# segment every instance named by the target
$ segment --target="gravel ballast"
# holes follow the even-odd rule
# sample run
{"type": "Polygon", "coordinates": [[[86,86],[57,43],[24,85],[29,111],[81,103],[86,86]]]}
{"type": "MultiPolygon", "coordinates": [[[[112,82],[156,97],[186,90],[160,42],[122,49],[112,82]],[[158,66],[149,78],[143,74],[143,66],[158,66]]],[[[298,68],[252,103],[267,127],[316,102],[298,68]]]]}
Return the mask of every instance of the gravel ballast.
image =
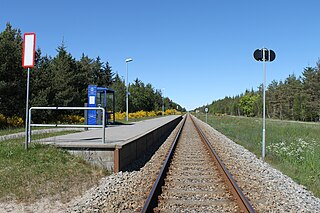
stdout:
{"type": "Polygon", "coordinates": [[[237,182],[240,187],[253,205],[256,210],[260,212],[320,212],[320,199],[316,197],[303,186],[296,183],[289,177],[283,174],[258,158],[253,154],[241,146],[237,144],[207,124],[199,120],[197,124],[201,125],[207,136],[216,150],[220,157],[237,182]]]}

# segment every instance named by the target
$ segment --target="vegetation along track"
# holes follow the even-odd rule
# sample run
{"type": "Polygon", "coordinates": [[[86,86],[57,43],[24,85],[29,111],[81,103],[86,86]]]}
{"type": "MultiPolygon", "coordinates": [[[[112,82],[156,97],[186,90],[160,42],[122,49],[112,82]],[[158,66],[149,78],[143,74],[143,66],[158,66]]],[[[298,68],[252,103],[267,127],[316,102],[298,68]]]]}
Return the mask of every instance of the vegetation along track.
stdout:
{"type": "Polygon", "coordinates": [[[144,206],[141,212],[164,211],[177,211],[182,212],[186,211],[223,212],[255,212],[255,211],[243,194],[223,164],[202,132],[193,121],[192,117],[187,115],[184,120],[166,159],[146,201],[144,206]]]}

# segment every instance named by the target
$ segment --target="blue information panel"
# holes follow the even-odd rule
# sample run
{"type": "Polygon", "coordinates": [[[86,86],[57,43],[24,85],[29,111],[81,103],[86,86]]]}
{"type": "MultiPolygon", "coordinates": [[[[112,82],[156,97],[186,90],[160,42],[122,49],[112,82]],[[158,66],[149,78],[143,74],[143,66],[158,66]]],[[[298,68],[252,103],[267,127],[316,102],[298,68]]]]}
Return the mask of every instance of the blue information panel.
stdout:
{"type": "MultiPolygon", "coordinates": [[[[97,93],[97,86],[95,85],[89,85],[88,88],[88,107],[96,107],[97,93]]],[[[97,124],[96,111],[97,110],[88,110],[88,124],[91,125],[95,125],[97,124]]]]}

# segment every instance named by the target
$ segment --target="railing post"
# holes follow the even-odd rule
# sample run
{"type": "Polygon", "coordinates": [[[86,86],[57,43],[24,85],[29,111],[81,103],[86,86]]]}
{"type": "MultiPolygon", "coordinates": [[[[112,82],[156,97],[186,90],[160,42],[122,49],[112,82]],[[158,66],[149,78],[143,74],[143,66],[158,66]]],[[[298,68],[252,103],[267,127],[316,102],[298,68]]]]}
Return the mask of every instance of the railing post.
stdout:
{"type": "Polygon", "coordinates": [[[102,126],[103,124],[103,131],[102,140],[104,144],[105,142],[105,109],[103,108],[101,108],[103,115],[102,126]]]}
{"type": "MultiPolygon", "coordinates": [[[[88,110],[84,110],[84,124],[87,125],[88,123],[88,110]]],[[[84,103],[84,107],[88,107],[88,103],[84,103]]],[[[87,131],[88,129],[88,127],[84,127],[84,130],[87,131]]]]}
{"type": "Polygon", "coordinates": [[[32,117],[31,113],[32,107],[29,109],[29,113],[28,126],[28,142],[30,145],[31,141],[31,137],[32,135],[31,130],[32,132],[31,127],[31,117],[32,117]]]}

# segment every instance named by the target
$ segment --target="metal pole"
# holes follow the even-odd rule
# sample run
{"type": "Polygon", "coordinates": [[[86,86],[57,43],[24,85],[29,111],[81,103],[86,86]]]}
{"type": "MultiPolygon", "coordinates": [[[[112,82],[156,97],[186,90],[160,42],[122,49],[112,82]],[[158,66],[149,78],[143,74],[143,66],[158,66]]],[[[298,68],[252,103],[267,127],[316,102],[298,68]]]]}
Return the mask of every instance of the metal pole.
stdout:
{"type": "Polygon", "coordinates": [[[266,125],[265,114],[266,110],[265,101],[266,97],[265,99],[266,94],[265,93],[266,77],[266,61],[265,48],[263,48],[263,66],[264,74],[263,91],[263,123],[262,140],[262,160],[265,161],[265,141],[266,125]]]}
{"type": "Polygon", "coordinates": [[[29,108],[28,110],[29,106],[28,107],[29,103],[29,84],[30,72],[30,68],[28,68],[27,73],[27,90],[26,105],[26,112],[25,127],[26,128],[25,131],[25,148],[27,151],[28,147],[28,121],[29,121],[28,119],[29,115],[28,117],[29,108]]]}
{"type": "Polygon", "coordinates": [[[162,116],[164,116],[164,90],[165,90],[163,87],[162,101],[162,116]]]}
{"type": "Polygon", "coordinates": [[[31,119],[32,115],[31,112],[32,108],[30,108],[29,111],[28,126],[28,144],[32,143],[31,142],[31,134],[32,136],[31,132],[32,131],[31,127],[32,129],[31,124],[31,119]]]}
{"type": "Polygon", "coordinates": [[[112,95],[113,93],[113,124],[115,124],[115,109],[116,111],[115,106],[115,94],[113,91],[112,95]]]}
{"type": "Polygon", "coordinates": [[[107,125],[109,121],[108,118],[107,101],[107,94],[105,89],[104,94],[104,106],[102,107],[104,107],[106,111],[106,115],[107,113],[105,120],[106,118],[106,123],[107,125]]]}
{"type": "MultiPolygon", "coordinates": [[[[84,110],[84,124],[87,125],[88,123],[88,110],[84,110]]],[[[88,103],[84,103],[84,107],[88,107],[88,103]]],[[[88,129],[89,128],[85,127],[84,130],[87,131],[88,129]]]]}
{"type": "Polygon", "coordinates": [[[106,116],[105,118],[106,114],[105,109],[103,108],[101,109],[103,114],[103,119],[102,123],[103,127],[103,132],[102,135],[103,133],[102,138],[102,142],[105,143],[105,120],[106,116]]]}
{"type": "Polygon", "coordinates": [[[208,113],[206,111],[206,123],[208,123],[207,120],[207,115],[208,113]]]}
{"type": "Polygon", "coordinates": [[[128,121],[128,62],[126,62],[126,79],[127,83],[126,88],[126,121],[128,121]]]}

